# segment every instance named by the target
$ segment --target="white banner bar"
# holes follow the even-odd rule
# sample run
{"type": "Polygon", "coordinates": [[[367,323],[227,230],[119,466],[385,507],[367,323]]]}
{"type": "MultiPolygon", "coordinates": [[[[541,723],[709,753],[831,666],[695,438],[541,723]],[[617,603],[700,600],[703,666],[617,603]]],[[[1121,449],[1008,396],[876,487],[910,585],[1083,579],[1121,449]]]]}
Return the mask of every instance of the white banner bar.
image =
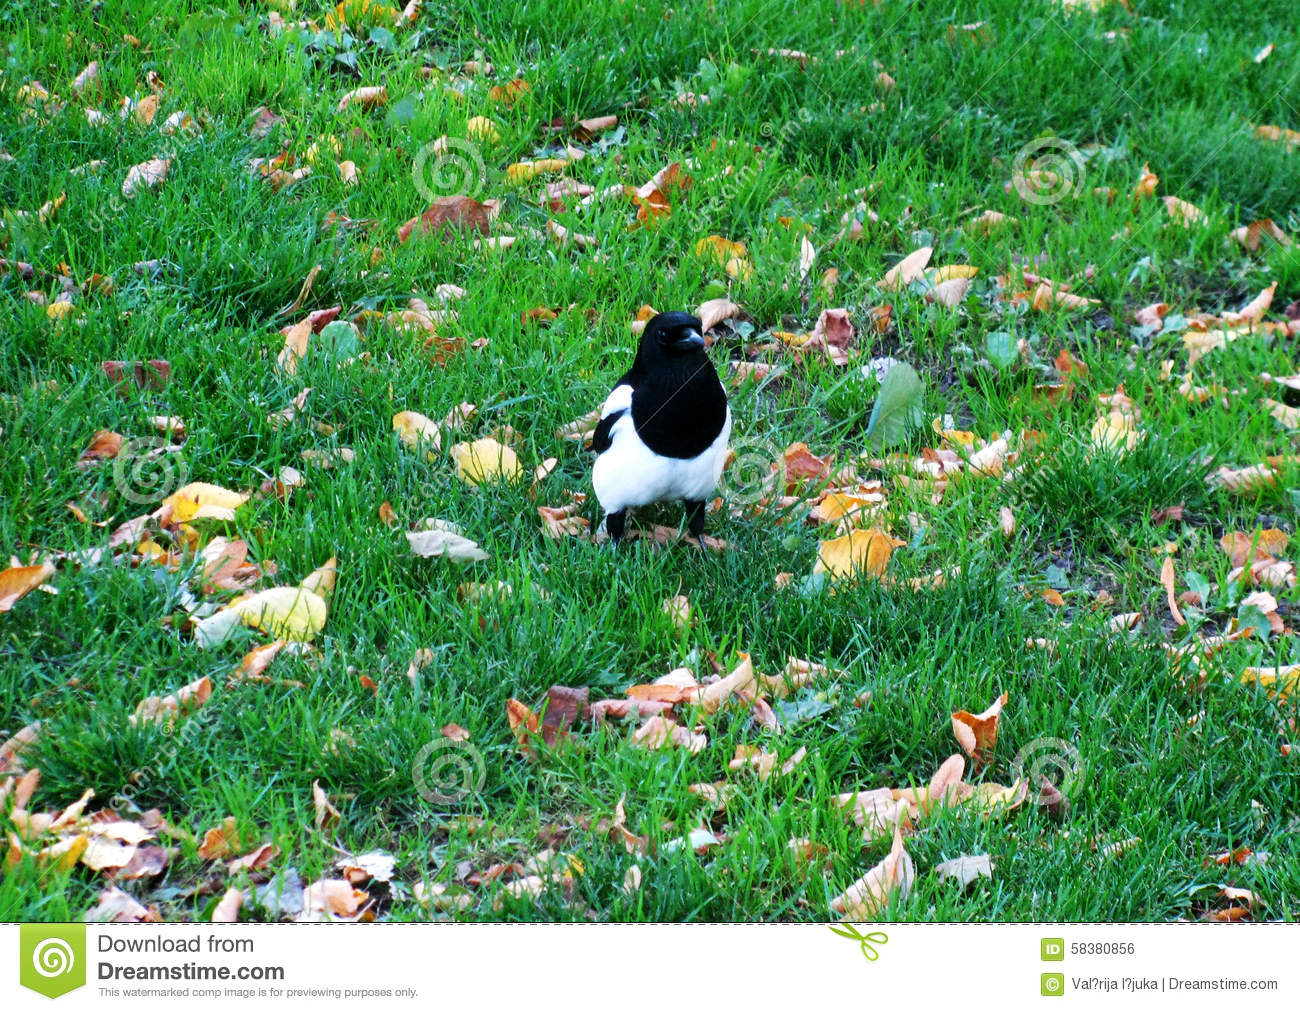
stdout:
{"type": "Polygon", "coordinates": [[[864,925],[855,927],[818,925],[515,925],[493,924],[246,925],[84,925],[0,925],[0,991],[5,1009],[43,1008],[55,992],[60,1009],[169,1007],[204,1009],[241,1001],[305,1009],[355,1009],[402,1003],[467,1010],[488,1003],[531,1012],[562,1012],[597,1007],[624,1012],[672,1007],[806,1010],[851,1007],[903,1008],[940,1002],[945,1009],[1102,1007],[1300,1009],[1300,925],[864,925]]]}

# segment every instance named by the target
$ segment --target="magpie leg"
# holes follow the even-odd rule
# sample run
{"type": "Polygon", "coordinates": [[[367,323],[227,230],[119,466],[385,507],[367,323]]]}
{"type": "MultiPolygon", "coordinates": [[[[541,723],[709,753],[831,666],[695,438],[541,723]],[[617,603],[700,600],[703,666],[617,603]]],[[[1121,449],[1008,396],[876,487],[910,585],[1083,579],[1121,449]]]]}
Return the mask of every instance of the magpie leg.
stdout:
{"type": "Polygon", "coordinates": [[[705,524],[705,500],[684,500],[690,535],[698,541],[702,540],[705,524]]]}
{"type": "Polygon", "coordinates": [[[627,512],[626,508],[607,514],[605,522],[607,532],[612,542],[616,545],[621,541],[624,531],[627,512]]]}

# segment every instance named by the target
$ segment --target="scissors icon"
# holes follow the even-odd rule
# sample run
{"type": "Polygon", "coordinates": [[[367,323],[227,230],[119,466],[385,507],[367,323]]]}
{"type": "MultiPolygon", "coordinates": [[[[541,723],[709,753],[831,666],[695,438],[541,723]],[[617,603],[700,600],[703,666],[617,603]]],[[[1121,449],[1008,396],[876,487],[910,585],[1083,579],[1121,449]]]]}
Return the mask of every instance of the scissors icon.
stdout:
{"type": "Polygon", "coordinates": [[[882,946],[888,942],[888,935],[881,931],[873,931],[864,935],[854,926],[850,924],[842,927],[830,926],[830,930],[836,934],[859,942],[863,956],[869,961],[876,961],[880,954],[873,944],[882,946]]]}

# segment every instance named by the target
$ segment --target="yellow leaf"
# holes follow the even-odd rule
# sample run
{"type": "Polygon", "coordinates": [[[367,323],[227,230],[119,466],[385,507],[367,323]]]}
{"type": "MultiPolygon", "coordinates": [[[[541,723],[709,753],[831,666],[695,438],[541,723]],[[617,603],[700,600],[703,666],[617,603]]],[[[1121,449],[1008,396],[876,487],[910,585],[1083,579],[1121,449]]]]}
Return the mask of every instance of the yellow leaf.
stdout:
{"type": "Polygon", "coordinates": [[[466,130],[467,137],[490,144],[495,144],[500,138],[499,132],[493,121],[486,117],[476,116],[467,121],[466,130]]]}
{"type": "Polygon", "coordinates": [[[868,530],[855,530],[840,538],[824,541],[819,544],[818,557],[813,573],[827,572],[834,579],[852,579],[862,570],[877,578],[885,571],[894,548],[906,544],[879,528],[868,530]]]}
{"type": "Polygon", "coordinates": [[[1091,441],[1096,448],[1121,455],[1135,448],[1140,437],[1130,416],[1114,413],[1098,417],[1091,430],[1091,441]]]}
{"type": "Polygon", "coordinates": [[[486,437],[470,443],[458,443],[451,448],[451,454],[456,464],[457,476],[473,486],[498,478],[514,482],[523,476],[523,470],[514,451],[491,437],[486,437]]]}
{"type": "Polygon", "coordinates": [[[300,587],[314,593],[327,600],[332,594],[335,586],[337,574],[337,557],[333,556],[324,564],[315,570],[301,582],[300,587]]]}
{"type": "Polygon", "coordinates": [[[885,499],[883,492],[863,495],[846,493],[830,493],[824,497],[814,510],[814,514],[820,522],[836,524],[847,517],[853,525],[859,525],[870,519],[873,512],[883,506],[885,499]]]}
{"type": "Polygon", "coordinates": [[[715,235],[710,235],[697,242],[695,249],[696,256],[713,262],[720,267],[724,267],[730,261],[734,259],[744,259],[748,257],[747,247],[743,243],[731,241],[721,236],[715,235]]]}
{"type": "Polygon", "coordinates": [[[931,283],[937,285],[949,280],[974,278],[978,273],[978,268],[968,264],[955,264],[941,266],[931,269],[930,276],[931,283]]]}
{"type": "MultiPolygon", "coordinates": [[[[441,429],[433,420],[418,412],[412,411],[402,411],[393,416],[392,423],[394,430],[398,432],[403,442],[413,448],[417,448],[422,440],[431,443],[435,451],[441,449],[441,429]]],[[[428,456],[431,461],[435,458],[431,451],[428,456]]]]}
{"type": "Polygon", "coordinates": [[[307,642],[313,639],[322,629],[326,621],[328,606],[324,598],[313,591],[299,587],[273,587],[237,601],[229,607],[246,625],[259,629],[278,639],[307,642]]]}
{"type": "Polygon", "coordinates": [[[242,493],[234,492],[213,484],[201,482],[194,482],[186,485],[164,500],[163,505],[171,507],[173,520],[180,523],[188,522],[196,519],[233,520],[237,508],[247,502],[249,495],[242,493]]]}

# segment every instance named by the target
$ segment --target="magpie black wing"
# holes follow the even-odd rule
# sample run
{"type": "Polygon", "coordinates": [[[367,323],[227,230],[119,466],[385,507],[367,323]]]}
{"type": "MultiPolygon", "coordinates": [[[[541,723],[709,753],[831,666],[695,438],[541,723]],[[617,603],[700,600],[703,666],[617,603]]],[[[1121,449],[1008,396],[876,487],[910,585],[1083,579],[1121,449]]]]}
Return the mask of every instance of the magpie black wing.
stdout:
{"type": "Polygon", "coordinates": [[[602,453],[612,445],[610,433],[613,426],[627,411],[619,410],[611,413],[600,420],[592,438],[592,447],[597,454],[602,453]]]}

